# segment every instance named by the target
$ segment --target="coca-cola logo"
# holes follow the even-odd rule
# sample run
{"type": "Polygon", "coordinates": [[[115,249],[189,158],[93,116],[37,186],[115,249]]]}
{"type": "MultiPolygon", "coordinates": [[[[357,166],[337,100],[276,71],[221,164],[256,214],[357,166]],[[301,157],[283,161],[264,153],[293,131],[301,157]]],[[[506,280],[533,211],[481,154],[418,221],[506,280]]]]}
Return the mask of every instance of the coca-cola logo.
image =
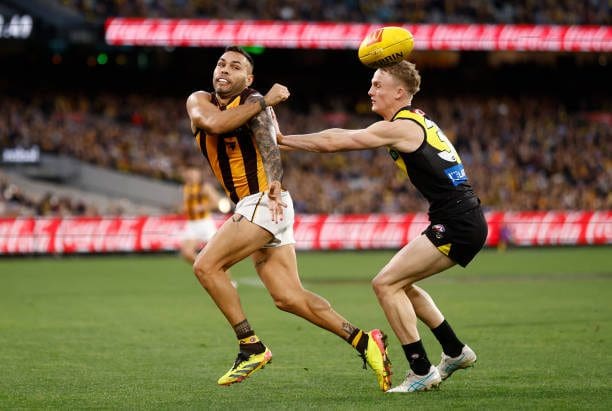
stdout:
{"type": "MultiPolygon", "coordinates": [[[[380,24],[354,23],[265,21],[235,20],[112,18],[107,20],[105,36],[107,43],[114,45],[168,46],[222,46],[228,44],[255,44],[268,47],[334,49],[356,49],[367,34],[380,28],[380,24]]],[[[434,24],[400,25],[413,33],[416,49],[450,50],[522,50],[545,51],[612,51],[612,27],[530,25],[434,24]]]]}
{"type": "Polygon", "coordinates": [[[61,253],[88,252],[104,252],[137,251],[136,244],[140,222],[138,218],[84,218],[78,219],[65,219],[60,223],[56,233],[54,247],[56,251],[61,253]]]}
{"type": "Polygon", "coordinates": [[[185,228],[186,223],[186,219],[164,216],[159,217],[146,217],[143,225],[140,243],[140,250],[145,251],[149,251],[170,250],[178,248],[180,241],[180,237],[185,228]]]}
{"type": "MultiPolygon", "coordinates": [[[[180,241],[180,235],[186,222],[183,217],[175,216],[120,218],[0,218],[0,254],[62,253],[93,253],[176,250],[180,241]]],[[[382,248],[397,249],[419,236],[429,223],[426,213],[408,214],[330,215],[297,215],[294,230],[297,246],[301,249],[373,249],[382,248]]],[[[501,239],[520,246],[546,246],[565,245],[612,244],[612,211],[594,212],[498,212],[486,214],[490,233],[496,233],[487,240],[487,246],[495,246],[501,239]]],[[[224,222],[224,217],[215,217],[216,226],[220,226],[224,222]]]]}

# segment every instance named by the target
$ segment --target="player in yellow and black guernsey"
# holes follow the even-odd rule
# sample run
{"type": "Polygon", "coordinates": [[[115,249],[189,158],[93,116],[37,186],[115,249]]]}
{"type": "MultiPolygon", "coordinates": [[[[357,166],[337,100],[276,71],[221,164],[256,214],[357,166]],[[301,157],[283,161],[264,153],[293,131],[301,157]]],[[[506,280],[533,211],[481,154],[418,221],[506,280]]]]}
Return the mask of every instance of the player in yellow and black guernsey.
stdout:
{"type": "Polygon", "coordinates": [[[381,389],[386,390],[391,386],[390,367],[386,352],[384,336],[380,330],[362,331],[334,311],[325,299],[303,288],[298,275],[293,232],[294,211],[290,192],[281,189],[282,167],[273,114],[270,107],[288,98],[289,92],[285,86],[275,84],[264,97],[250,87],[253,81],[253,61],[250,55],[239,47],[228,47],[219,59],[213,74],[214,93],[199,91],[192,94],[187,101],[187,109],[195,137],[214,174],[230,198],[236,203],[235,214],[225,222],[198,255],[194,264],[194,271],[198,279],[234,329],[239,343],[239,353],[232,367],[217,381],[221,386],[240,382],[269,362],[272,357],[271,351],[259,340],[246,318],[236,289],[231,284],[226,271],[236,263],[251,255],[258,274],[279,309],[293,313],[343,338],[355,348],[374,371],[381,389]]]}
{"type": "Polygon", "coordinates": [[[414,283],[458,264],[465,267],[484,245],[487,235],[487,224],[480,206],[480,202],[468,182],[467,175],[458,153],[439,127],[421,111],[412,107],[412,99],[420,87],[420,76],[414,64],[403,61],[394,65],[378,69],[373,75],[369,92],[373,111],[384,119],[361,130],[331,129],[311,134],[284,136],[279,132],[278,137],[281,146],[316,152],[331,152],[386,147],[396,165],[406,172],[411,181],[429,202],[430,225],[423,233],[400,250],[378,274],[373,281],[373,288],[390,324],[401,343],[411,371],[403,382],[387,392],[409,392],[427,390],[437,386],[455,371],[473,365],[477,357],[472,349],[460,341],[429,295],[414,283]],[[432,365],[427,356],[417,329],[417,317],[430,327],[443,349],[441,360],[437,367],[432,365]]]}

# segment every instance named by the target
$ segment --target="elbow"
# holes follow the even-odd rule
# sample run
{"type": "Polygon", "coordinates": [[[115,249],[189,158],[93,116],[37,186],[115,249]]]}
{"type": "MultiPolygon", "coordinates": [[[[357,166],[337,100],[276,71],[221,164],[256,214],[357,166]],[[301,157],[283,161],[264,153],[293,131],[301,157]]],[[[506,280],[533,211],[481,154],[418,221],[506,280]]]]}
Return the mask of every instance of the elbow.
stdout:
{"type": "Polygon", "coordinates": [[[316,152],[321,153],[331,153],[339,151],[341,148],[336,143],[333,138],[327,137],[329,138],[326,138],[318,144],[316,145],[315,150],[316,152]]]}

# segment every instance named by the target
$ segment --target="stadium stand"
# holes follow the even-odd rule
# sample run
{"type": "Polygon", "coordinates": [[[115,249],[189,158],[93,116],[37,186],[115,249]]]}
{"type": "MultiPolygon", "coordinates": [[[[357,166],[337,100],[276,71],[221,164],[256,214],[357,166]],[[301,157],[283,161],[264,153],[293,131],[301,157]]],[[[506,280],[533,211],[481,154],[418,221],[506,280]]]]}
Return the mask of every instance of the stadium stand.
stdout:
{"type": "Polygon", "coordinates": [[[87,1],[75,0],[58,0],[61,4],[79,11],[91,21],[110,16],[136,17],[203,18],[274,20],[333,21],[379,22],[446,23],[519,23],[542,24],[610,24],[609,2],[605,0],[576,1],[566,0],[549,0],[545,1],[523,0],[509,2],[494,0],[350,0],[341,1],[321,0],[304,2],[293,0],[238,0],[220,1],[154,0],[142,1],[96,0],[87,1]]]}
{"type": "Polygon", "coordinates": [[[143,204],[137,204],[126,198],[119,198],[107,196],[89,191],[76,189],[65,184],[45,182],[24,177],[18,173],[4,172],[0,171],[0,217],[19,217],[34,216],[55,217],[78,216],[95,216],[99,215],[116,216],[139,215],[143,214],[152,215],[161,214],[170,210],[143,204]]]}
{"type": "MultiPolygon", "coordinates": [[[[419,52],[417,67],[424,68],[427,94],[418,94],[414,104],[429,113],[453,141],[467,167],[472,182],[488,209],[521,210],[605,210],[611,207],[612,158],[610,151],[612,112],[602,73],[610,59],[608,54],[540,54],[537,58],[529,53],[447,53],[419,52]],[[510,70],[488,73],[490,67],[510,62],[510,70]],[[453,66],[470,67],[459,73],[453,66]],[[524,97],[518,89],[531,91],[524,97]]],[[[0,147],[40,147],[43,153],[66,156],[128,176],[135,175],[178,187],[182,166],[197,163],[208,169],[191,135],[184,107],[185,96],[196,88],[208,88],[208,73],[202,75],[219,50],[176,48],[96,48],[38,41],[24,59],[14,42],[0,53],[1,62],[9,75],[0,80],[0,147]],[[97,68],[95,53],[106,49],[109,64],[97,68]],[[46,82],[45,87],[36,88],[38,78],[46,82]]],[[[299,2],[294,0],[241,0],[215,1],[161,0],[131,1],[109,0],[63,0],[24,2],[9,0],[0,3],[7,15],[26,10],[40,17],[53,16],[47,23],[60,27],[69,16],[73,26],[85,21],[101,23],[107,16],[377,22],[445,23],[610,24],[609,2],[602,0],[574,1],[422,0],[360,0],[299,2]]],[[[325,155],[284,152],[286,186],[302,188],[294,197],[298,213],[404,212],[425,210],[425,203],[391,164],[385,150],[325,155]]],[[[330,127],[358,128],[372,122],[363,81],[368,74],[351,65],[344,85],[333,79],[337,76],[311,75],[355,59],[352,51],[271,51],[256,59],[259,90],[277,80],[291,86],[292,98],[277,110],[284,133],[302,133],[330,127]],[[295,72],[280,67],[279,63],[304,68],[295,72]]],[[[37,204],[53,186],[42,188],[30,179],[17,182],[12,174],[3,178],[3,204],[0,214],[46,214],[37,204]]],[[[79,204],[88,192],[66,180],[63,185],[73,191],[58,194],[67,200],[62,213],[118,213],[114,197],[92,199],[96,207],[79,204]]],[[[138,198],[123,210],[138,211],[138,198]]],[[[166,206],[148,204],[154,212],[166,206]]],[[[47,35],[49,28],[44,25],[38,35],[47,35]]]]}
{"type": "MultiPolygon", "coordinates": [[[[611,208],[610,184],[612,171],[610,151],[605,141],[610,141],[610,117],[589,117],[590,112],[572,111],[550,98],[526,99],[463,96],[450,99],[418,99],[418,105],[432,116],[455,144],[466,165],[472,181],[487,208],[511,210],[572,210],[577,209],[601,210],[611,208]]],[[[44,152],[62,153],[98,165],[128,173],[133,173],[178,183],[180,168],[187,164],[200,164],[207,169],[190,133],[183,111],[184,102],[177,98],[150,99],[135,95],[127,97],[109,94],[95,96],[58,94],[54,96],[4,99],[0,105],[0,141],[4,146],[38,144],[44,152]]],[[[323,155],[285,152],[285,183],[287,187],[300,187],[300,193],[295,195],[296,211],[306,213],[342,213],[419,211],[424,209],[425,203],[391,164],[384,148],[376,151],[323,155]]],[[[286,106],[278,109],[279,122],[285,133],[302,133],[330,127],[358,128],[375,120],[370,114],[357,115],[353,108],[337,105],[331,110],[312,104],[307,113],[297,112],[286,106]]]]}

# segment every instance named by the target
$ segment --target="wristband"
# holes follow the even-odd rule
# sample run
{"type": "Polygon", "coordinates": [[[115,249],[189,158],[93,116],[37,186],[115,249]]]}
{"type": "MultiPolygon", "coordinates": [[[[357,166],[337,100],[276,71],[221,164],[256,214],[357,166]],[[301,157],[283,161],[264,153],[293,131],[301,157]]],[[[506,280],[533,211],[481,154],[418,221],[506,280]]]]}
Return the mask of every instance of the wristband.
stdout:
{"type": "Polygon", "coordinates": [[[263,96],[259,99],[259,103],[262,111],[264,111],[266,108],[267,106],[264,98],[263,96]]]}

